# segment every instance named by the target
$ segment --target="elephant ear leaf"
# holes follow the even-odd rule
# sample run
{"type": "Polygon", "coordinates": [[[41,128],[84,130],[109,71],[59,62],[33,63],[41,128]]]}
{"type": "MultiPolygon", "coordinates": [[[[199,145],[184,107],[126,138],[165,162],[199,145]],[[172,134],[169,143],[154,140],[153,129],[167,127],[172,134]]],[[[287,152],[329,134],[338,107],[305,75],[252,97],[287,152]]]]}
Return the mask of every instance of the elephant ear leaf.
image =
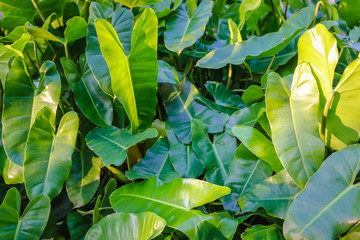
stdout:
{"type": "Polygon", "coordinates": [[[214,223],[214,218],[210,215],[197,210],[193,209],[215,200],[230,193],[229,188],[216,185],[203,181],[195,179],[184,179],[178,178],[170,183],[159,182],[155,177],[138,183],[131,183],[121,187],[111,194],[110,199],[111,206],[118,212],[135,213],[142,213],[151,211],[158,215],[166,221],[168,226],[179,230],[185,233],[190,239],[194,239],[199,223],[204,220],[214,223]]]}
{"type": "Polygon", "coordinates": [[[126,56],[123,46],[114,28],[110,23],[103,19],[96,19],[95,24],[101,51],[107,63],[110,72],[112,89],[115,95],[123,105],[131,124],[131,131],[135,133],[150,126],[155,115],[155,109],[157,102],[157,76],[158,72],[157,53],[158,21],[153,9],[146,8],[135,24],[132,35],[130,54],[126,56]]]}
{"type": "Polygon", "coordinates": [[[140,214],[122,213],[114,213],[105,217],[92,227],[85,236],[85,240],[95,239],[99,240],[116,239],[128,239],[149,240],[154,238],[161,234],[166,225],[166,221],[157,215],[150,212],[140,214]]]}
{"type": "Polygon", "coordinates": [[[360,183],[353,184],[360,169],[360,144],[354,144],[330,155],[315,174],[311,178],[307,184],[305,189],[296,197],[289,209],[284,221],[284,234],[286,239],[336,239],[358,221],[360,217],[360,209],[357,201],[360,194],[360,183]]]}
{"type": "Polygon", "coordinates": [[[351,63],[345,70],[339,82],[334,90],[334,95],[331,106],[329,110],[326,122],[325,143],[333,149],[338,150],[343,148],[348,145],[358,142],[360,129],[360,110],[359,106],[360,96],[360,85],[359,81],[360,75],[360,57],[351,63]]]}
{"type": "Polygon", "coordinates": [[[37,196],[37,197],[30,201],[23,213],[23,214],[20,218],[21,204],[21,198],[19,193],[16,188],[11,188],[7,193],[5,197],[3,202],[0,207],[0,235],[1,239],[23,239],[36,240],[40,238],[45,227],[47,223],[50,212],[50,200],[48,196],[44,195],[37,196]]]}
{"type": "Polygon", "coordinates": [[[320,86],[320,96],[322,96],[324,102],[326,100],[332,90],[334,74],[335,68],[339,57],[338,55],[337,42],[334,36],[328,31],[324,25],[318,24],[313,28],[307,31],[299,38],[298,45],[298,62],[308,62],[311,66],[315,74],[317,79],[320,86]]]}
{"type": "Polygon", "coordinates": [[[169,50],[180,54],[185,47],[188,47],[194,44],[196,40],[204,34],[205,28],[211,14],[211,10],[214,2],[207,0],[201,2],[190,18],[186,4],[182,4],[176,11],[174,15],[166,22],[166,30],[164,33],[165,45],[169,50]]]}
{"type": "Polygon", "coordinates": [[[266,92],[266,111],[270,123],[273,141],[275,149],[283,166],[293,179],[297,185],[303,188],[308,180],[317,170],[325,157],[325,149],[324,144],[319,134],[318,111],[319,102],[318,101],[318,90],[315,79],[313,77],[309,64],[305,63],[301,63],[296,69],[293,78],[292,86],[290,92],[283,79],[277,73],[270,73],[268,76],[268,84],[266,92]]]}
{"type": "Polygon", "coordinates": [[[59,100],[61,88],[61,79],[54,63],[49,61],[44,62],[40,69],[40,82],[36,89],[32,81],[32,80],[27,73],[27,68],[24,64],[21,58],[15,58],[7,75],[5,83],[6,86],[4,90],[3,100],[2,133],[4,148],[7,155],[12,162],[18,165],[23,166],[26,142],[29,134],[30,129],[35,120],[37,113],[46,105],[55,115],[59,100]]]}
{"type": "Polygon", "coordinates": [[[75,147],[79,124],[79,118],[75,112],[68,112],[61,119],[57,133],[55,135],[55,125],[52,123],[55,116],[49,108],[45,107],[37,114],[36,119],[30,131],[26,149],[24,168],[24,177],[26,190],[30,199],[42,194],[46,194],[52,199],[60,193],[63,187],[64,182],[68,178],[71,168],[71,156],[75,148],[75,147]]]}

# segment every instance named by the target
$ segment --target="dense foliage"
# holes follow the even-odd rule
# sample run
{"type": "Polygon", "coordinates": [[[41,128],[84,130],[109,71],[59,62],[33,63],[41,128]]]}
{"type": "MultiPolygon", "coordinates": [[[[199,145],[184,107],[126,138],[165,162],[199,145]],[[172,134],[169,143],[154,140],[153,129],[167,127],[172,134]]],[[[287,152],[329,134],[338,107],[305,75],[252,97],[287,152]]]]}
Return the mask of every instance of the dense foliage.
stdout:
{"type": "Polygon", "coordinates": [[[291,239],[327,240],[332,239],[360,239],[360,147],[359,143],[360,123],[360,4],[357,0],[51,0],[0,0],[0,104],[1,108],[0,177],[0,239],[156,239],[160,240],[291,239]]]}

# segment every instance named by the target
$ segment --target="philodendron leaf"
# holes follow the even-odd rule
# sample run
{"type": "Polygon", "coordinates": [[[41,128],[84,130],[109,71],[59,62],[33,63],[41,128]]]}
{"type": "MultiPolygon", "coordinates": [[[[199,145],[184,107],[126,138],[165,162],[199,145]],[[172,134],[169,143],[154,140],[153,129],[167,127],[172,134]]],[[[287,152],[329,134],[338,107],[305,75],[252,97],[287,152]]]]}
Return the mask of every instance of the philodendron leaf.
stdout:
{"type": "Polygon", "coordinates": [[[187,4],[185,3],[180,6],[175,12],[166,22],[166,30],[164,34],[165,45],[169,50],[180,54],[184,48],[193,45],[197,39],[201,37],[204,33],[205,27],[208,22],[213,4],[213,2],[209,0],[201,1],[201,2],[194,13],[190,17],[187,8],[187,4]]]}
{"type": "Polygon", "coordinates": [[[253,58],[273,56],[287,46],[298,34],[312,23],[314,16],[315,7],[312,5],[302,9],[291,16],[283,25],[278,32],[269,33],[260,37],[255,37],[245,41],[232,44],[211,52],[197,62],[197,66],[204,68],[213,68],[217,69],[223,67],[229,63],[236,65],[240,65],[248,58],[253,58]]]}
{"type": "Polygon", "coordinates": [[[235,156],[229,171],[228,176],[225,182],[225,186],[230,187],[231,193],[223,197],[223,203],[225,210],[233,214],[240,210],[238,204],[238,200],[245,192],[272,175],[273,171],[269,164],[260,159],[252,153],[242,144],[238,148],[235,154],[235,156]]]}
{"type": "Polygon", "coordinates": [[[20,58],[16,58],[12,63],[8,74],[6,78],[3,100],[3,110],[2,123],[4,148],[10,160],[18,165],[23,166],[25,149],[26,143],[31,125],[34,123],[37,114],[44,106],[49,107],[55,115],[60,95],[61,87],[61,80],[54,63],[49,61],[44,62],[40,69],[40,82],[36,89],[31,78],[28,76],[26,68],[20,58]]]}
{"type": "Polygon", "coordinates": [[[354,144],[330,155],[315,174],[310,179],[305,188],[296,198],[291,205],[285,218],[284,229],[284,234],[286,239],[336,239],[360,219],[360,211],[358,198],[360,194],[360,183],[353,184],[360,170],[360,144],[354,144]]]}
{"type": "Polygon", "coordinates": [[[205,176],[207,181],[214,184],[223,185],[228,176],[228,173],[236,151],[236,139],[225,132],[214,135],[213,141],[210,140],[208,134],[204,125],[201,121],[197,120],[192,120],[192,132],[193,130],[192,141],[193,147],[196,153],[197,153],[205,168],[205,176]]]}
{"type": "Polygon", "coordinates": [[[322,104],[322,108],[320,110],[320,114],[322,114],[322,110],[324,107],[325,102],[333,88],[333,81],[335,68],[339,57],[338,54],[336,38],[327,30],[325,26],[321,24],[317,24],[315,27],[307,31],[299,37],[298,46],[298,62],[308,62],[311,66],[317,78],[318,84],[322,87],[319,87],[322,104]]]}
{"type": "Polygon", "coordinates": [[[65,76],[68,81],[70,87],[74,93],[75,101],[77,105],[87,118],[97,125],[103,127],[108,126],[112,124],[113,117],[112,98],[103,92],[90,70],[84,55],[81,55],[80,59],[81,69],[81,75],[79,72],[75,63],[71,60],[67,58],[61,58],[61,63],[63,67],[65,76]]]}
{"type": "Polygon", "coordinates": [[[160,0],[115,0],[115,1],[120,3],[130,8],[141,6],[145,6],[155,4],[157,2],[162,1],[160,0]]]}
{"type": "Polygon", "coordinates": [[[135,133],[150,126],[155,115],[155,109],[157,102],[157,95],[156,97],[158,68],[157,61],[157,31],[158,27],[157,18],[152,9],[146,8],[135,24],[132,35],[131,44],[131,50],[128,56],[125,55],[124,49],[117,35],[116,31],[110,23],[103,19],[97,19],[95,22],[96,30],[98,35],[101,51],[106,61],[110,71],[111,79],[111,85],[115,95],[123,105],[131,124],[131,131],[135,133]]]}
{"type": "Polygon", "coordinates": [[[249,126],[240,125],[232,128],[232,132],[251,152],[269,164],[275,172],[280,172],[283,168],[283,167],[275,151],[273,143],[260,132],[256,129],[249,126]]]}
{"type": "Polygon", "coordinates": [[[101,159],[95,156],[94,153],[85,147],[79,151],[75,151],[72,156],[72,164],[70,173],[69,177],[66,182],[66,186],[68,195],[70,200],[74,203],[74,208],[80,207],[88,203],[94,196],[98,189],[100,182],[100,171],[102,163],[101,159]]]}
{"type": "Polygon", "coordinates": [[[192,135],[191,124],[193,119],[201,120],[205,125],[209,133],[218,133],[223,131],[224,124],[228,118],[226,114],[219,113],[208,108],[204,105],[194,100],[194,95],[198,93],[197,88],[190,82],[185,80],[179,85],[165,83],[159,84],[159,94],[162,98],[164,103],[170,124],[179,140],[185,144],[190,144],[192,135]]]}
{"type": "Polygon", "coordinates": [[[182,78],[181,74],[177,72],[175,68],[170,65],[166,62],[162,60],[158,60],[158,65],[159,69],[158,74],[158,83],[165,83],[176,84],[180,84],[182,78]]]}
{"type": "Polygon", "coordinates": [[[30,35],[28,34],[23,34],[20,39],[19,39],[11,45],[6,45],[1,47],[0,50],[0,77],[1,83],[4,89],[6,76],[9,70],[9,62],[12,57],[17,56],[23,57],[22,51],[23,51],[26,45],[26,44],[30,39],[30,35]]]}
{"type": "MultiPolygon", "coordinates": [[[[100,46],[96,31],[95,24],[95,19],[106,19],[106,17],[102,10],[100,6],[97,2],[91,2],[89,9],[89,21],[88,25],[87,36],[86,57],[90,68],[103,91],[109,95],[113,96],[113,91],[111,87],[111,79],[109,69],[107,64],[101,52],[100,46]]],[[[131,40],[131,36],[133,24],[133,15],[131,11],[127,9],[123,8],[119,8],[113,14],[111,23],[115,30],[124,49],[125,54],[128,54],[130,52],[131,40]]]]}
{"type": "Polygon", "coordinates": [[[240,31],[242,29],[244,25],[246,20],[250,17],[254,10],[255,10],[260,7],[262,0],[245,0],[241,2],[239,10],[240,14],[240,20],[239,27],[240,31]]]}
{"type": "Polygon", "coordinates": [[[218,228],[209,222],[207,221],[201,221],[198,225],[198,231],[197,231],[195,236],[195,240],[206,240],[210,239],[215,240],[227,240],[227,239],[218,228]]]}
{"type": "Polygon", "coordinates": [[[85,240],[95,239],[99,240],[118,239],[127,239],[148,240],[152,239],[161,234],[166,225],[166,221],[157,215],[153,213],[149,212],[139,214],[123,213],[114,213],[105,217],[90,229],[86,235],[85,240]]]}
{"type": "Polygon", "coordinates": [[[244,233],[241,236],[243,240],[283,240],[284,238],[280,229],[275,225],[270,225],[266,226],[262,225],[256,225],[254,226],[246,229],[244,233]]]}
{"type": "Polygon", "coordinates": [[[71,238],[72,239],[84,239],[85,236],[88,230],[92,227],[92,223],[91,218],[89,215],[82,216],[80,213],[76,212],[70,212],[72,213],[68,214],[66,219],[71,238]]]}
{"type": "Polygon", "coordinates": [[[64,32],[65,43],[71,42],[77,40],[86,36],[87,32],[88,25],[84,19],[84,18],[77,16],[76,16],[68,20],[66,24],[67,26],[64,32]]]}
{"type": "Polygon", "coordinates": [[[288,89],[282,78],[277,73],[270,73],[268,77],[266,93],[266,111],[270,123],[273,141],[276,151],[283,166],[293,179],[297,185],[303,188],[310,177],[317,171],[325,157],[325,147],[323,142],[320,137],[318,117],[319,99],[318,89],[309,64],[305,63],[301,63],[297,67],[294,74],[291,89],[288,89]]]}
{"type": "Polygon", "coordinates": [[[176,179],[170,183],[161,183],[154,178],[138,183],[131,183],[117,189],[110,197],[110,202],[112,206],[117,212],[136,213],[142,213],[151,211],[158,215],[166,221],[168,226],[178,229],[186,234],[190,239],[194,239],[197,227],[200,222],[205,220],[210,222],[214,221],[212,216],[192,209],[213,201],[231,192],[230,188],[219,186],[203,181],[195,179],[176,179]]]}
{"type": "Polygon", "coordinates": [[[24,211],[22,216],[20,218],[21,204],[21,196],[16,188],[11,188],[7,193],[0,207],[0,237],[3,239],[23,239],[36,240],[40,239],[40,238],[48,220],[50,212],[50,198],[46,195],[42,195],[38,196],[31,200],[24,211]]]}
{"type": "Polygon", "coordinates": [[[204,171],[204,167],[198,156],[195,152],[193,147],[190,145],[182,144],[178,139],[174,133],[173,129],[167,129],[167,136],[169,143],[170,150],[169,148],[170,161],[174,168],[179,174],[183,178],[196,178],[200,176],[204,171]]]}
{"type": "Polygon", "coordinates": [[[75,148],[75,147],[79,124],[79,118],[75,112],[68,112],[61,119],[57,132],[55,133],[54,121],[55,115],[48,107],[44,107],[37,115],[34,123],[29,133],[29,136],[26,147],[24,167],[24,172],[25,188],[30,199],[42,194],[46,194],[52,199],[58,195],[61,191],[64,183],[68,177],[71,169],[71,156],[75,148]]]}
{"type": "Polygon", "coordinates": [[[155,129],[150,128],[141,133],[138,133],[133,135],[127,130],[119,129],[113,126],[108,127],[92,129],[86,137],[86,142],[90,149],[94,151],[102,160],[105,165],[109,166],[112,164],[117,165],[121,165],[127,157],[127,151],[130,147],[135,145],[140,142],[149,138],[157,137],[158,133],[155,129]]]}
{"type": "Polygon", "coordinates": [[[145,157],[141,159],[138,163],[133,166],[130,171],[126,172],[126,176],[131,180],[136,179],[148,179],[152,177],[156,177],[161,180],[165,182],[170,182],[179,177],[179,174],[175,170],[170,161],[169,145],[166,136],[165,138],[161,138],[157,140],[157,141],[151,148],[147,150],[145,157]]]}
{"type": "Polygon", "coordinates": [[[17,26],[22,25],[27,21],[32,18],[35,13],[35,10],[33,5],[31,1],[27,1],[25,2],[21,0],[1,0],[0,2],[0,6],[2,13],[2,18],[0,22],[2,28],[4,28],[8,30],[11,30],[17,26]]]}
{"type": "Polygon", "coordinates": [[[295,198],[297,194],[301,189],[294,182],[286,171],[281,171],[281,172],[264,180],[263,182],[259,183],[240,196],[238,203],[242,211],[250,211],[255,212],[259,207],[263,207],[270,215],[281,218],[284,218],[286,214],[289,207],[295,198]]]}
{"type": "Polygon", "coordinates": [[[4,181],[7,184],[13,184],[24,183],[23,170],[23,166],[20,166],[12,162],[7,158],[5,161],[5,163],[2,175],[3,175],[4,181]]]}
{"type": "Polygon", "coordinates": [[[360,222],[359,222],[353,226],[341,240],[355,240],[360,238],[360,222]]]}

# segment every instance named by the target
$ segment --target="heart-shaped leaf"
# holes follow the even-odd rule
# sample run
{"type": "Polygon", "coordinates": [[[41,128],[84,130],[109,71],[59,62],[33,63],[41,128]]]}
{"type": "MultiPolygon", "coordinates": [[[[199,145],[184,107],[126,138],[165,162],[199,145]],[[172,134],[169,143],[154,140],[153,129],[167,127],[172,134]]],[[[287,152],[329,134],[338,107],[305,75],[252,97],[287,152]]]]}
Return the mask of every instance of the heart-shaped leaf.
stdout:
{"type": "Polygon", "coordinates": [[[75,112],[68,112],[61,119],[57,132],[55,133],[54,121],[55,115],[48,107],[44,107],[37,115],[34,123],[29,133],[26,147],[24,167],[24,172],[25,188],[30,199],[42,194],[46,194],[52,199],[58,195],[61,191],[64,183],[68,177],[71,169],[71,156],[75,148],[75,147],[79,124],[79,118],[75,112]]]}
{"type": "Polygon", "coordinates": [[[310,177],[317,171],[325,157],[325,147],[319,133],[318,111],[319,107],[318,96],[318,89],[310,67],[308,63],[303,63],[297,66],[294,75],[291,89],[288,89],[283,79],[277,73],[270,73],[268,77],[266,93],[266,112],[270,123],[273,141],[276,151],[283,166],[293,179],[297,185],[303,188],[310,177]]]}
{"type": "Polygon", "coordinates": [[[17,165],[23,166],[26,142],[28,138],[31,125],[34,123],[37,114],[44,106],[49,107],[55,115],[60,95],[61,83],[60,77],[53,62],[47,61],[43,63],[40,69],[40,83],[36,89],[31,78],[28,76],[26,68],[20,58],[16,58],[12,63],[8,74],[6,78],[3,100],[4,109],[2,119],[4,148],[10,160],[17,165]]]}
{"type": "Polygon", "coordinates": [[[143,132],[132,135],[128,130],[122,130],[112,126],[108,127],[100,128],[95,128],[94,130],[90,131],[86,138],[86,142],[90,149],[94,151],[102,160],[105,165],[109,166],[112,164],[117,165],[121,165],[127,157],[127,151],[130,147],[135,145],[140,142],[149,138],[157,137],[158,134],[156,130],[151,128],[146,130],[143,132]]]}
{"type": "Polygon", "coordinates": [[[131,43],[131,50],[128,56],[125,55],[124,49],[117,35],[116,31],[110,23],[103,19],[96,19],[95,24],[101,50],[109,68],[111,77],[111,85],[115,95],[123,105],[131,124],[131,131],[135,133],[150,126],[155,115],[155,108],[157,103],[157,99],[156,95],[158,67],[157,62],[157,19],[155,14],[152,9],[146,8],[135,24],[133,31],[131,43]]]}

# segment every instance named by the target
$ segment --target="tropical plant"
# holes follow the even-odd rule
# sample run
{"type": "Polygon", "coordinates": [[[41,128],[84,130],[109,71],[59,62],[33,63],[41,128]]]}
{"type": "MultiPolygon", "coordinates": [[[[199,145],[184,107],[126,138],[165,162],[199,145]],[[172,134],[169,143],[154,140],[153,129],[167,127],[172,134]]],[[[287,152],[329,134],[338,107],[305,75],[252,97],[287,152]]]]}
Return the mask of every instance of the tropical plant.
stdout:
{"type": "Polygon", "coordinates": [[[360,5],[357,0],[114,0],[0,0],[0,133],[0,239],[155,239],[159,240],[292,239],[323,240],[360,238],[360,143],[360,5]]]}

